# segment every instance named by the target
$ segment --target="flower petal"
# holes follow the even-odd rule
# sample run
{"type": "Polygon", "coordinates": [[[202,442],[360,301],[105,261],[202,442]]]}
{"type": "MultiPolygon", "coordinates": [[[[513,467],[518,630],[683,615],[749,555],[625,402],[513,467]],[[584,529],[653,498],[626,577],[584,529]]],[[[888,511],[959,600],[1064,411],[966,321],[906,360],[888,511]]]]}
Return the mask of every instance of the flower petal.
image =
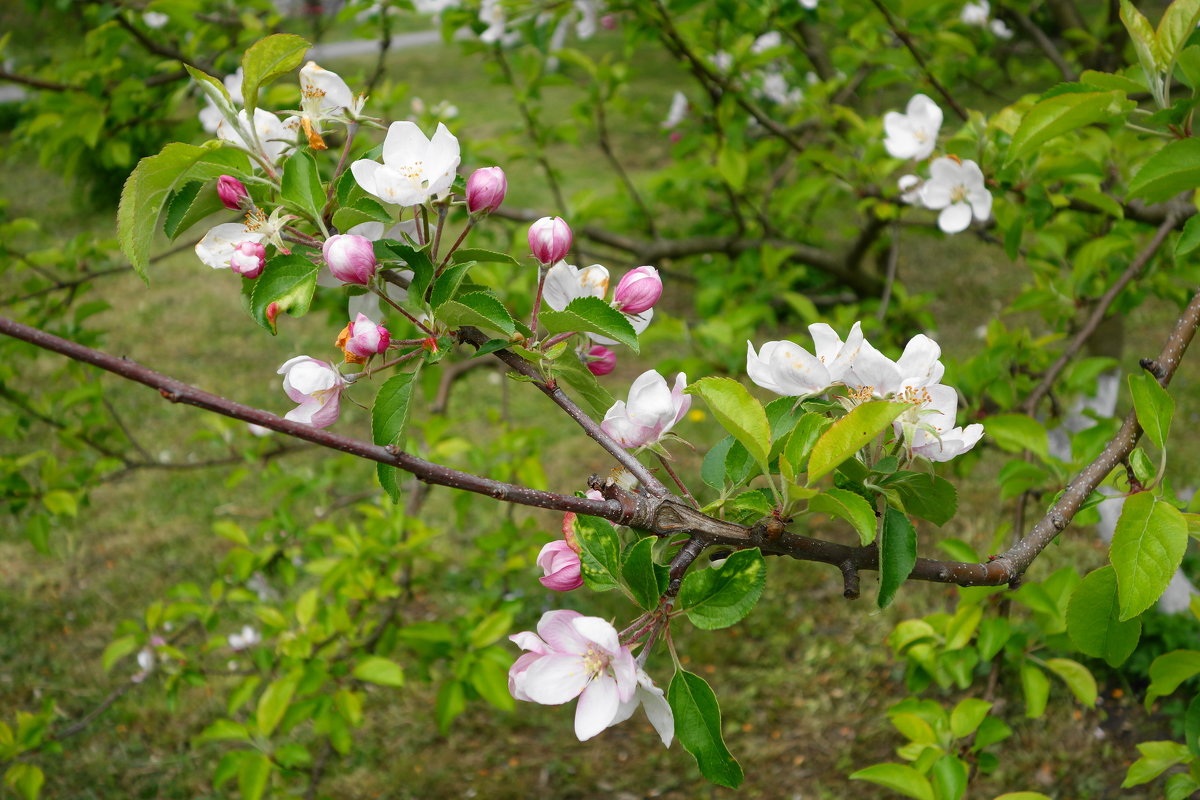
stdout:
{"type": "Polygon", "coordinates": [[[541,656],[525,670],[521,687],[532,702],[547,705],[557,705],[565,703],[578,696],[589,686],[589,676],[582,658],[578,655],[565,655],[556,653],[541,656]]]}
{"type": "Polygon", "coordinates": [[[579,696],[575,719],[575,734],[580,741],[586,741],[606,729],[619,710],[620,704],[616,682],[613,678],[602,675],[589,683],[579,696]]]}
{"type": "Polygon", "coordinates": [[[941,211],[938,218],[938,226],[945,233],[952,234],[964,231],[970,224],[972,216],[972,209],[967,203],[959,202],[948,206],[941,211]]]}

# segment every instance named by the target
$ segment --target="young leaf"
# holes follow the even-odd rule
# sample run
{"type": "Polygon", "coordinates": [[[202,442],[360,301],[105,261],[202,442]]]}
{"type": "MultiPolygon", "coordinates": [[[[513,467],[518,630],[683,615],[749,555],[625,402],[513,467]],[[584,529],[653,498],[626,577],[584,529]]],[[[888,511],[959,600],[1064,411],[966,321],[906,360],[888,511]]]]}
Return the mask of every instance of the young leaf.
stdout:
{"type": "Polygon", "coordinates": [[[409,297],[422,301],[434,274],[434,266],[427,252],[398,241],[385,239],[375,242],[375,254],[381,260],[388,260],[399,259],[403,265],[414,272],[409,289],[409,297]]]}
{"type": "Polygon", "coordinates": [[[1188,138],[1170,142],[1147,160],[1129,182],[1128,197],[1143,199],[1150,203],[1162,202],[1182,192],[1194,190],[1200,186],[1200,140],[1188,138]]]}
{"type": "Polygon", "coordinates": [[[899,588],[908,577],[916,562],[917,554],[916,531],[906,516],[901,512],[889,506],[885,508],[879,546],[880,582],[877,604],[881,609],[890,604],[899,588]]]}
{"type": "Polygon", "coordinates": [[[540,323],[551,333],[580,332],[595,333],[615,340],[629,347],[636,354],[639,350],[638,337],[625,315],[614,309],[599,297],[588,297],[576,298],[561,312],[543,308],[539,316],[540,323]]]}
{"type": "Polygon", "coordinates": [[[1090,708],[1095,705],[1098,693],[1096,681],[1090,670],[1078,662],[1070,659],[1062,658],[1050,658],[1045,661],[1046,667],[1057,675],[1064,682],[1080,703],[1090,708]]]}
{"type": "Polygon", "coordinates": [[[753,608],[765,588],[766,564],[759,550],[755,549],[736,551],[718,566],[690,571],[686,574],[680,590],[678,608],[687,610],[689,620],[700,629],[711,630],[728,627],[743,619],[753,608]]]}
{"type": "Polygon", "coordinates": [[[1164,72],[1175,62],[1182,47],[1196,29],[1200,18],[1200,0],[1173,0],[1164,12],[1156,32],[1156,38],[1164,72]]]}
{"type": "Polygon", "coordinates": [[[1049,448],[1047,435],[1044,425],[1028,416],[1019,414],[989,416],[983,423],[988,436],[1005,451],[1018,453],[1024,450],[1030,450],[1044,459],[1048,459],[1049,448]]]}
{"type": "Polygon", "coordinates": [[[312,155],[305,150],[298,150],[287,158],[283,165],[281,180],[281,195],[283,201],[315,221],[321,217],[325,202],[325,194],[316,162],[312,155]]]}
{"type": "Polygon", "coordinates": [[[1149,672],[1151,682],[1147,690],[1145,705],[1148,710],[1158,697],[1169,695],[1175,691],[1182,682],[1200,674],[1200,651],[1192,650],[1174,650],[1158,657],[1152,662],[1149,672]]]}
{"type": "Polygon", "coordinates": [[[458,264],[467,262],[490,263],[498,263],[518,267],[522,266],[519,261],[507,254],[483,249],[463,248],[454,252],[451,257],[451,263],[458,264]]]}
{"type": "Polygon", "coordinates": [[[256,711],[256,724],[259,732],[262,736],[269,737],[282,719],[289,706],[294,695],[301,676],[301,672],[293,672],[288,675],[278,679],[269,684],[260,697],[256,711]]]}
{"type": "Polygon", "coordinates": [[[715,784],[736,789],[744,779],[742,769],[725,745],[722,735],[720,709],[714,693],[702,678],[684,670],[678,670],[668,687],[667,698],[673,713],[676,736],[683,746],[695,758],[703,776],[715,784]]]}
{"type": "Polygon", "coordinates": [[[1189,751],[1185,745],[1172,741],[1149,741],[1136,744],[1141,757],[1129,767],[1121,788],[1129,788],[1146,783],[1156,778],[1168,769],[1189,759],[1189,751]]]}
{"type": "Polygon", "coordinates": [[[1155,31],[1146,18],[1129,0],[1120,0],[1120,17],[1130,35],[1142,67],[1149,80],[1156,81],[1158,72],[1165,67],[1155,31]]]}
{"type": "Polygon", "coordinates": [[[308,41],[299,36],[288,34],[274,34],[258,41],[245,51],[241,63],[243,71],[242,91],[247,115],[252,119],[257,103],[259,89],[269,84],[281,76],[299,67],[311,45],[308,41]]]}
{"type": "Polygon", "coordinates": [[[358,225],[369,222],[377,222],[382,224],[386,227],[391,221],[391,214],[377,201],[370,197],[361,197],[356,199],[351,206],[341,206],[333,213],[332,222],[335,228],[342,232],[347,232],[352,228],[358,225]]]}
{"type": "Polygon", "coordinates": [[[954,755],[946,754],[933,763],[930,773],[936,797],[946,800],[960,800],[964,796],[968,780],[968,769],[964,761],[954,755]]]}
{"type": "Polygon", "coordinates": [[[575,521],[575,529],[577,540],[581,548],[581,573],[588,587],[594,591],[604,591],[621,585],[621,570],[620,541],[612,525],[604,520],[579,514],[575,521]]]}
{"type": "Polygon", "coordinates": [[[1160,448],[1164,448],[1174,411],[1174,400],[1151,374],[1143,372],[1139,374],[1129,376],[1128,381],[1132,395],[1137,419],[1147,436],[1160,448]]]}
{"type": "MultiPolygon", "coordinates": [[[[598,381],[582,362],[572,354],[567,354],[551,362],[551,372],[558,379],[564,382],[582,397],[595,416],[602,417],[614,402],[614,398],[598,381]]],[[[443,319],[447,309],[455,304],[452,302],[441,308],[443,319]]]]}
{"type": "Polygon", "coordinates": [[[797,472],[805,471],[813,447],[817,441],[833,423],[826,415],[814,412],[808,412],[802,416],[793,429],[784,446],[783,455],[797,472]]]}
{"type": "Polygon", "coordinates": [[[877,530],[877,521],[874,509],[865,499],[856,493],[844,489],[832,488],[810,499],[808,510],[838,517],[850,523],[860,537],[860,541],[864,546],[874,541],[877,530]]]}
{"type": "Polygon", "coordinates": [[[667,568],[653,562],[652,549],[656,539],[652,537],[643,537],[629,547],[623,555],[621,573],[635,600],[646,610],[654,609],[666,587],[667,579],[667,568]]]}
{"type": "Polygon", "coordinates": [[[1188,541],[1187,524],[1179,510],[1149,492],[1139,492],[1126,499],[1110,545],[1110,559],[1116,574],[1120,612],[1119,619],[1123,621],[1139,615],[1160,598],[1181,561],[1188,541]]]}
{"type": "Polygon", "coordinates": [[[316,278],[319,270],[317,265],[303,256],[294,253],[290,255],[278,255],[268,259],[263,272],[253,283],[250,296],[250,307],[251,315],[259,325],[270,331],[273,335],[277,333],[276,324],[278,313],[285,313],[298,318],[308,312],[316,286],[316,278]],[[272,303],[276,304],[276,314],[268,318],[267,311],[272,303]]]}
{"type": "Polygon", "coordinates": [[[1120,621],[1116,574],[1112,566],[1105,566],[1088,574],[1072,595],[1067,614],[1068,633],[1072,643],[1079,651],[1087,655],[1104,659],[1111,667],[1119,667],[1132,653],[1140,639],[1142,624],[1140,616],[1126,621],[1120,621]]]}
{"type": "Polygon", "coordinates": [[[435,311],[441,306],[453,299],[459,288],[473,265],[473,261],[447,268],[442,274],[435,279],[430,295],[430,305],[435,311]]]}
{"type": "MultiPolygon", "coordinates": [[[[383,446],[394,445],[403,446],[404,434],[410,412],[418,370],[411,373],[398,373],[389,378],[379,389],[371,412],[373,443],[383,446]]],[[[394,502],[398,502],[399,492],[396,467],[384,464],[377,464],[377,473],[381,485],[388,493],[394,502]]]]}
{"type": "Polygon", "coordinates": [[[173,240],[196,223],[205,218],[224,209],[223,205],[215,189],[215,182],[190,181],[177,189],[171,196],[167,204],[163,225],[163,231],[168,238],[173,240]]]}
{"type": "Polygon", "coordinates": [[[1005,161],[1006,166],[1019,158],[1036,151],[1042,144],[1059,135],[1077,130],[1091,124],[1118,119],[1137,104],[1125,99],[1124,92],[1118,91],[1103,92],[1075,92],[1058,95],[1039,101],[1026,113],[1012,139],[1005,161]]]}
{"type": "Polygon", "coordinates": [[[251,752],[243,755],[238,773],[238,786],[242,800],[261,800],[268,786],[273,768],[272,762],[264,754],[257,752],[251,752]]]}
{"type": "Polygon", "coordinates": [[[887,428],[900,413],[910,407],[906,404],[881,401],[873,401],[858,406],[848,414],[834,423],[818,440],[813,446],[808,465],[808,484],[810,485],[840,465],[887,428]]]}
{"type": "Polygon", "coordinates": [[[703,398],[722,427],[747,449],[765,471],[767,467],[770,448],[770,428],[765,411],[760,403],[754,399],[742,384],[730,378],[708,377],[697,381],[688,386],[685,391],[703,398]]]}
{"type": "Polygon", "coordinates": [[[706,453],[701,466],[701,479],[709,486],[719,491],[724,487],[726,478],[726,458],[735,441],[732,436],[727,436],[715,445],[706,453]]]}
{"type": "Polygon", "coordinates": [[[352,672],[353,677],[362,681],[382,686],[397,687],[404,686],[404,675],[401,666],[393,661],[379,656],[367,656],[357,663],[352,672]]]}
{"type": "Polygon", "coordinates": [[[994,703],[975,698],[966,698],[958,703],[951,712],[950,719],[950,725],[952,734],[956,739],[965,737],[975,732],[986,717],[994,703]]]}
{"type": "Polygon", "coordinates": [[[467,292],[454,300],[442,304],[437,311],[437,316],[440,321],[449,326],[471,325],[501,331],[511,337],[516,331],[515,322],[503,304],[493,295],[487,292],[467,292]]]}
{"type": "Polygon", "coordinates": [[[880,763],[857,771],[848,776],[852,780],[865,780],[892,790],[915,800],[936,800],[932,785],[926,777],[911,766],[894,763],[880,763]]]}
{"type": "Polygon", "coordinates": [[[1026,705],[1026,718],[1039,718],[1044,714],[1049,694],[1049,680],[1043,671],[1031,662],[1025,661],[1021,664],[1020,673],[1020,678],[1026,705]]]}

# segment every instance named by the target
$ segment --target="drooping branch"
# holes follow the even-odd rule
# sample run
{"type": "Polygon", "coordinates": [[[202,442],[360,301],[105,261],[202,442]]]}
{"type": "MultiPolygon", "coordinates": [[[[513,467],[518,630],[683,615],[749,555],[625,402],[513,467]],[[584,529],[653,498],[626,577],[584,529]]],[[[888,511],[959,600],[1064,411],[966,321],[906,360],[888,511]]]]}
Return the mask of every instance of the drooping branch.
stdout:
{"type": "Polygon", "coordinates": [[[876,9],[884,16],[890,29],[906,48],[926,78],[947,103],[964,122],[968,120],[967,112],[932,72],[909,33],[901,27],[891,12],[881,0],[870,0],[876,9]]]}

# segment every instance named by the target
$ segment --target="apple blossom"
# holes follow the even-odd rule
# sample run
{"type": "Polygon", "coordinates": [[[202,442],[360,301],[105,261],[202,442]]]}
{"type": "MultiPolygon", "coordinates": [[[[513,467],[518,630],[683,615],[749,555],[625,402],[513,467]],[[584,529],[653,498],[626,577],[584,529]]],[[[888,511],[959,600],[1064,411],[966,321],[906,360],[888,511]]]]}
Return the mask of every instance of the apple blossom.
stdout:
{"type": "Polygon", "coordinates": [[[616,715],[609,723],[609,728],[628,719],[639,705],[643,707],[649,720],[665,746],[669,748],[674,737],[674,720],[672,710],[664,695],[663,690],[655,685],[647,673],[639,667],[637,671],[637,684],[634,696],[629,700],[621,703],[616,715]]]}
{"type": "Polygon", "coordinates": [[[560,705],[578,697],[575,720],[575,733],[580,742],[589,739],[606,729],[621,711],[621,704],[634,698],[638,684],[636,663],[628,648],[621,645],[617,631],[609,622],[597,617],[587,617],[569,609],[545,612],[538,624],[536,633],[526,631],[508,637],[528,653],[517,659],[509,673],[510,693],[517,699],[548,705],[560,705]]]}
{"type": "Polygon", "coordinates": [[[303,355],[291,359],[283,364],[277,372],[283,375],[283,388],[290,399],[299,405],[283,416],[288,420],[309,424],[317,428],[327,427],[336,421],[340,412],[340,396],[347,383],[337,370],[328,363],[303,355]]]}
{"type": "Polygon", "coordinates": [[[803,90],[798,87],[791,87],[784,76],[777,72],[769,72],[762,76],[762,86],[754,91],[756,95],[782,106],[793,106],[799,104],[804,98],[803,90]]]}
{"type": "Polygon", "coordinates": [[[912,205],[921,206],[920,188],[922,181],[917,175],[907,174],[900,177],[897,182],[898,188],[901,192],[900,197],[901,202],[912,205]]]}
{"type": "Polygon", "coordinates": [[[136,660],[140,670],[129,678],[134,683],[140,683],[144,681],[154,669],[156,664],[155,652],[152,647],[146,646],[139,651],[136,660]]]}
{"type": "Polygon", "coordinates": [[[959,160],[947,157],[934,159],[930,166],[930,177],[921,188],[921,201],[928,208],[941,211],[938,218],[938,226],[944,233],[957,233],[967,229],[973,217],[982,222],[990,217],[993,199],[985,186],[984,177],[977,163],[971,160],[959,160]]]}
{"type": "Polygon", "coordinates": [[[910,99],[906,107],[906,114],[891,111],[884,114],[884,127],[886,135],[884,145],[889,154],[896,158],[923,160],[931,155],[936,145],[937,138],[943,119],[943,113],[936,103],[924,94],[917,94],[910,99]]]}
{"type": "Polygon", "coordinates": [[[229,265],[232,271],[247,279],[254,279],[260,276],[265,266],[265,249],[262,243],[246,240],[235,245],[233,253],[230,258],[229,265]]]}
{"type": "Polygon", "coordinates": [[[757,37],[751,45],[750,52],[757,55],[772,49],[782,46],[783,42],[782,34],[777,31],[770,31],[757,37]]]}
{"type": "Polygon", "coordinates": [[[784,396],[804,397],[820,393],[844,379],[865,343],[859,322],[855,322],[844,343],[829,325],[820,322],[810,325],[809,330],[814,342],[814,355],[791,341],[766,342],[756,354],[753,343],[747,342],[747,372],[752,382],[763,388],[784,396]]]}
{"type": "Polygon", "coordinates": [[[895,435],[902,436],[908,451],[936,462],[947,461],[973,448],[983,434],[983,425],[976,423],[964,427],[955,426],[958,397],[957,390],[939,383],[925,388],[904,390],[897,399],[912,404],[911,408],[902,413],[894,424],[895,435]]]}
{"type": "Polygon", "coordinates": [[[664,377],[654,370],[649,370],[638,377],[631,386],[627,401],[617,401],[607,412],[600,428],[624,448],[637,448],[659,441],[686,413],[690,407],[692,398],[684,393],[687,383],[686,375],[681,373],[677,376],[674,388],[669,387],[664,377]]]}
{"type": "Polygon", "coordinates": [[[653,266],[641,266],[627,273],[622,277],[614,291],[614,306],[626,314],[640,314],[655,305],[661,296],[663,287],[658,271],[653,266]]]}
{"type": "Polygon", "coordinates": [[[153,11],[147,11],[142,14],[142,21],[150,28],[156,30],[163,28],[169,23],[170,19],[169,15],[161,12],[153,11]]]}
{"type": "Polygon", "coordinates": [[[918,389],[933,386],[939,382],[944,373],[944,366],[939,359],[941,353],[939,344],[923,334],[918,334],[908,342],[900,358],[896,362],[889,359],[868,342],[863,341],[849,372],[844,378],[844,383],[855,391],[859,399],[865,399],[869,397],[886,398],[911,389],[918,389]]]}
{"type": "Polygon", "coordinates": [[[482,0],[477,18],[488,27],[479,36],[480,41],[489,44],[500,44],[504,46],[510,46],[520,41],[520,32],[508,29],[508,22],[503,0],[482,0]]]}
{"type": "Polygon", "coordinates": [[[676,91],[673,95],[668,111],[667,116],[661,124],[661,128],[669,130],[675,128],[686,118],[689,106],[686,95],[680,91],[676,91]]]}
{"type": "Polygon", "coordinates": [[[596,344],[591,347],[584,356],[584,361],[587,368],[593,375],[600,376],[611,373],[615,367],[617,358],[615,353],[607,347],[596,344]]]}
{"type": "Polygon", "coordinates": [[[216,188],[219,198],[224,206],[231,210],[241,210],[244,201],[249,198],[248,192],[244,184],[234,177],[227,175],[221,175],[218,179],[216,188]]]}
{"type": "Polygon", "coordinates": [[[989,30],[998,38],[1006,40],[1013,38],[1013,32],[1002,19],[997,18],[991,20],[988,24],[989,30]]]}
{"type": "Polygon", "coordinates": [[[372,242],[365,237],[354,234],[335,234],[324,241],[322,248],[323,256],[333,276],[344,283],[367,285],[373,277],[377,268],[377,263],[372,242]]]}
{"type": "Polygon", "coordinates": [[[247,649],[261,643],[262,639],[261,635],[257,630],[247,624],[241,629],[240,633],[236,633],[228,635],[228,643],[230,647],[236,651],[247,649]]]}
{"type": "Polygon", "coordinates": [[[373,355],[385,353],[390,343],[390,332],[382,325],[376,324],[363,314],[359,313],[354,321],[350,322],[347,327],[345,341],[340,345],[348,355],[352,355],[365,359],[373,355]]]}
{"type": "Polygon", "coordinates": [[[539,579],[543,586],[555,591],[570,591],[582,586],[580,554],[566,540],[555,540],[544,545],[537,558],[537,565],[543,569],[545,576],[539,579]]]}
{"type": "Polygon", "coordinates": [[[960,13],[960,21],[967,25],[978,26],[982,26],[986,25],[990,14],[990,5],[988,0],[981,0],[978,2],[969,2],[964,5],[960,13]]]}
{"type": "Polygon", "coordinates": [[[468,178],[465,191],[467,208],[471,215],[488,214],[499,208],[503,201],[507,191],[507,181],[504,171],[498,166],[476,169],[468,178]]]}
{"type": "Polygon", "coordinates": [[[288,121],[282,121],[274,114],[261,108],[256,108],[254,112],[254,133],[257,138],[258,146],[244,138],[244,133],[250,130],[250,119],[245,110],[239,112],[237,118],[239,124],[235,127],[230,121],[222,118],[216,128],[216,137],[248,151],[260,153],[268,162],[275,163],[280,159],[284,152],[295,145],[295,130],[288,125],[288,121]]]}
{"type": "Polygon", "coordinates": [[[248,225],[240,223],[223,223],[211,228],[195,246],[195,251],[199,259],[208,266],[215,269],[231,268],[231,262],[238,247],[244,242],[260,244],[268,237],[263,230],[252,230],[248,225]]]}
{"type": "Polygon", "coordinates": [[[416,124],[409,121],[398,121],[391,124],[383,144],[382,163],[365,159],[356,161],[350,166],[353,176],[363,190],[385,202],[406,206],[419,205],[446,194],[452,185],[461,158],[459,142],[443,124],[439,123],[432,138],[428,139],[416,124]]]}
{"type": "Polygon", "coordinates": [[[543,291],[543,300],[552,310],[561,311],[572,301],[582,297],[594,297],[603,298],[607,293],[609,282],[609,274],[606,268],[598,264],[591,265],[581,270],[563,261],[559,261],[547,271],[543,291]]]}
{"type": "Polygon", "coordinates": [[[819,0],[799,0],[799,4],[804,8],[810,10],[816,10],[819,0]]]}
{"type": "Polygon", "coordinates": [[[528,242],[532,253],[542,265],[547,266],[561,261],[570,250],[573,240],[573,234],[568,224],[560,218],[547,216],[539,219],[530,225],[528,232],[528,242]]]}
{"type": "Polygon", "coordinates": [[[300,122],[310,147],[315,150],[323,150],[327,148],[321,136],[322,131],[320,125],[321,120],[335,117],[339,111],[355,110],[354,96],[345,81],[337,74],[321,67],[313,61],[309,61],[300,69],[299,78],[301,90],[301,109],[300,122]]]}

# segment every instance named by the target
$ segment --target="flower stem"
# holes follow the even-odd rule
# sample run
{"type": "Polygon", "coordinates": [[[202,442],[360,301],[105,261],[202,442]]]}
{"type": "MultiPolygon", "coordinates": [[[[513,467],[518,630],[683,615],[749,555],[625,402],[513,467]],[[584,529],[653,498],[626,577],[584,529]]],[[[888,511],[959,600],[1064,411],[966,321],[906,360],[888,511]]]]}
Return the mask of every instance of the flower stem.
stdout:
{"type": "Polygon", "coordinates": [[[447,252],[442,261],[437,267],[436,274],[440,275],[453,254],[462,243],[474,225],[474,218],[469,218],[467,223],[463,230],[447,252]]]}
{"type": "Polygon", "coordinates": [[[437,204],[438,217],[430,257],[432,261],[436,263],[444,226],[448,211],[448,201],[437,204]]]}
{"type": "Polygon", "coordinates": [[[682,492],[685,497],[696,509],[700,508],[699,504],[686,486],[671,467],[669,462],[665,457],[660,454],[656,454],[660,463],[682,492]]]}
{"type": "Polygon", "coordinates": [[[423,246],[426,241],[426,231],[423,230],[421,214],[420,215],[421,206],[413,206],[412,208],[418,245],[423,246]]]}
{"type": "Polygon", "coordinates": [[[417,348],[397,358],[385,362],[377,366],[372,367],[365,371],[364,377],[369,377],[378,372],[395,366],[411,359],[419,355],[423,352],[423,348],[417,348]]]}
{"type": "Polygon", "coordinates": [[[547,350],[560,342],[564,341],[575,335],[578,332],[564,332],[566,333],[561,333],[554,336],[542,344],[542,349],[547,350]]]}
{"type": "Polygon", "coordinates": [[[532,337],[536,340],[538,324],[538,318],[540,310],[547,271],[544,266],[539,265],[539,279],[532,312],[530,328],[532,337]]]}
{"type": "Polygon", "coordinates": [[[390,298],[385,292],[378,289],[372,286],[372,291],[394,308],[421,330],[430,336],[434,336],[434,332],[409,312],[390,298]]]}

